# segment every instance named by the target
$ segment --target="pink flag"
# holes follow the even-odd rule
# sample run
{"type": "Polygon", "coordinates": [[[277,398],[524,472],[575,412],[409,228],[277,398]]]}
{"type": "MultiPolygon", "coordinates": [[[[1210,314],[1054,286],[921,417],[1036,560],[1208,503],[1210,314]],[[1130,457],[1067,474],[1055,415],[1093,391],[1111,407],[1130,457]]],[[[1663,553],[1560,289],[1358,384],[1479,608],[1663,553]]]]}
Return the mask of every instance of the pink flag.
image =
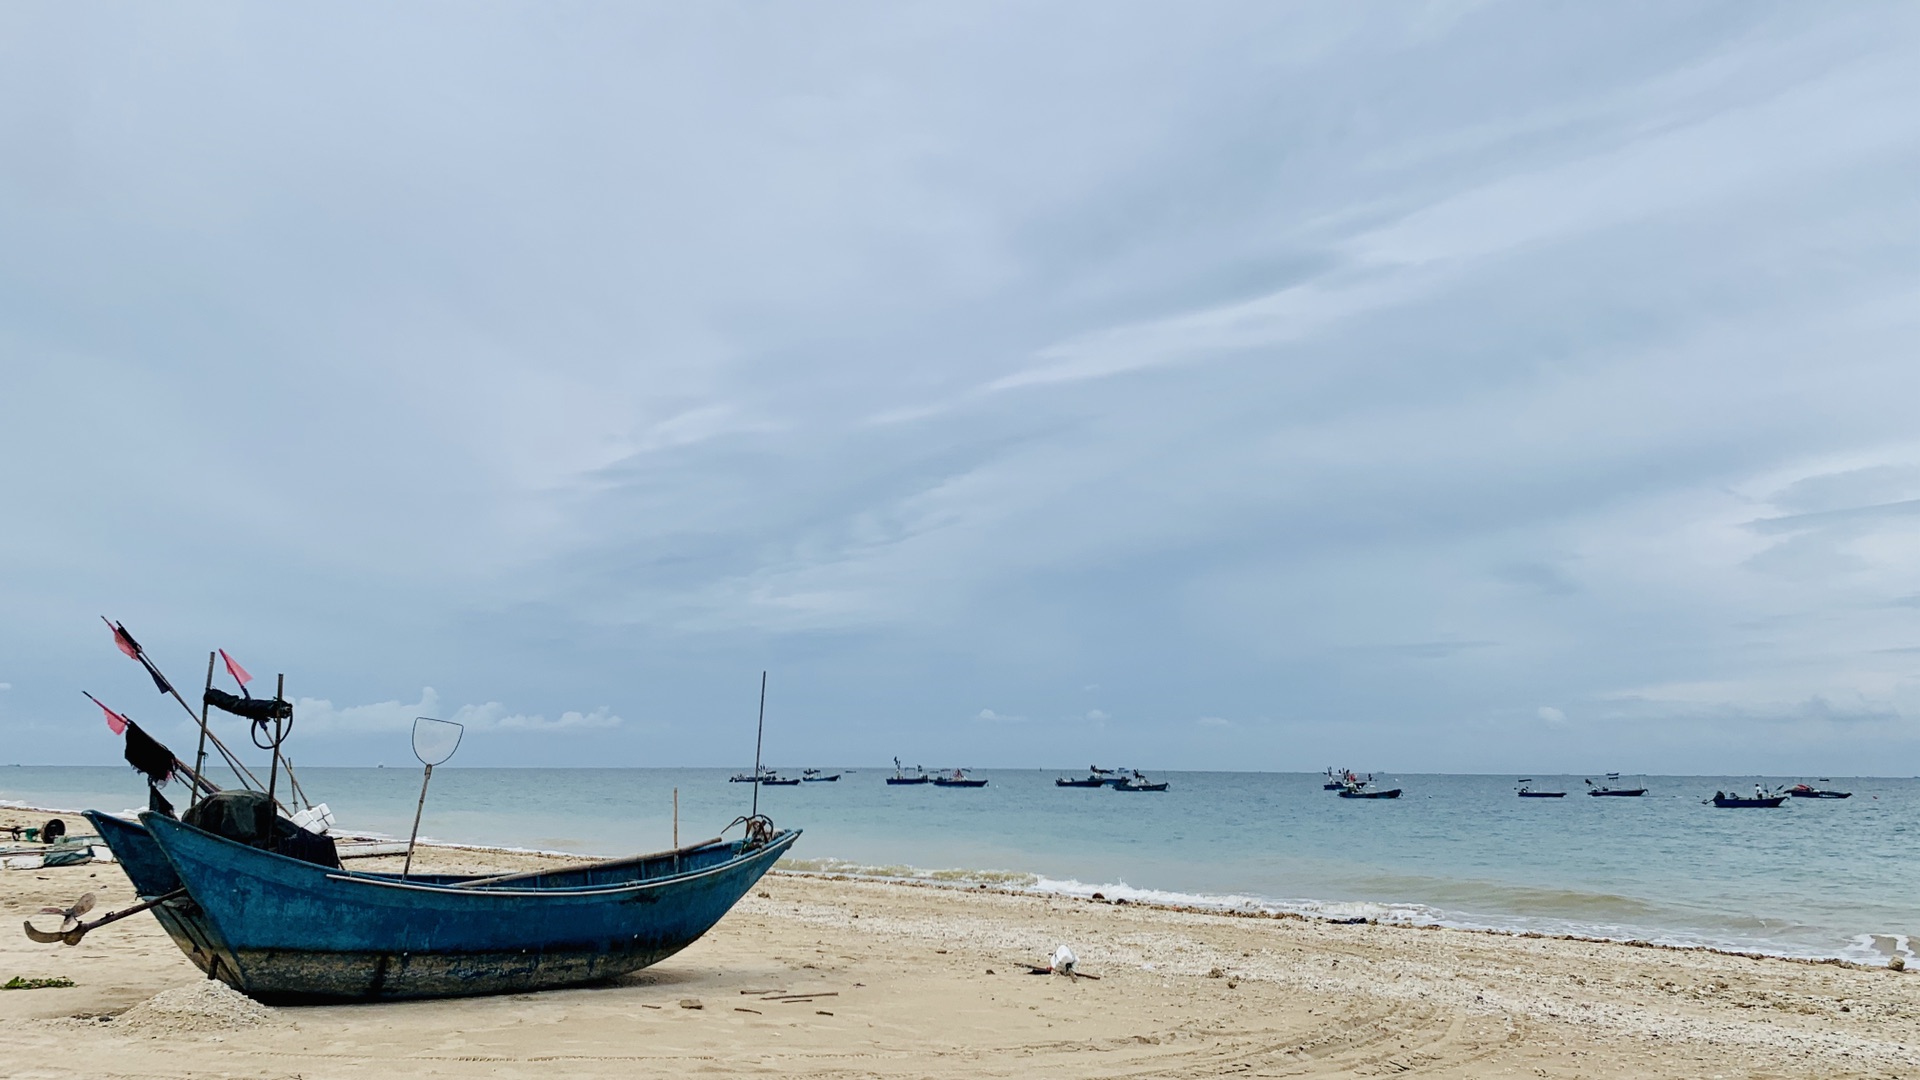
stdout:
{"type": "Polygon", "coordinates": [[[236,661],[221,648],[219,652],[226,666],[233,678],[243,687],[250,683],[252,676],[236,661]]]}
{"type": "Polygon", "coordinates": [[[101,709],[104,714],[107,725],[112,732],[117,735],[124,734],[128,723],[127,718],[117,713],[99,701],[90,694],[83,691],[83,693],[101,709]]]}
{"type": "MultiPolygon", "coordinates": [[[[108,622],[110,628],[113,634],[116,645],[128,658],[141,659],[141,648],[122,627],[108,622]]],[[[107,622],[103,615],[103,622],[107,622]]]]}

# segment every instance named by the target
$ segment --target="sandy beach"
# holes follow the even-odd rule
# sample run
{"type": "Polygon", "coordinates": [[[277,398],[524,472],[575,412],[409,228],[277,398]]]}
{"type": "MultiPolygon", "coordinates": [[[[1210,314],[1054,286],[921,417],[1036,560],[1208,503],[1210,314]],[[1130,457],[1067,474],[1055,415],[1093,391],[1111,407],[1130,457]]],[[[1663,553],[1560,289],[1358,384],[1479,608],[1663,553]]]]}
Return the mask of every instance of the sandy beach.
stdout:
{"type": "MultiPolygon", "coordinates": [[[[98,929],[77,947],[34,945],[16,930],[0,937],[0,978],[66,977],[74,987],[0,992],[0,1048],[10,1077],[228,1077],[489,1076],[776,1075],[811,1077],[1012,1076],[1881,1077],[1920,1076],[1920,977],[1881,969],[1553,938],[1207,913],[1041,896],[780,874],[768,878],[703,941],[652,968],[607,986],[527,995],[359,1006],[263,1007],[201,978],[148,916],[98,929]],[[1062,942],[1074,949],[1091,980],[1028,974],[1062,942]]],[[[113,864],[0,872],[0,909],[17,917],[93,890],[101,913],[134,902],[131,888],[113,864]]],[[[424,855],[431,868],[490,870],[530,866],[540,855],[440,847],[424,855]]],[[[5,811],[0,824],[39,823],[45,813],[5,811]]]]}

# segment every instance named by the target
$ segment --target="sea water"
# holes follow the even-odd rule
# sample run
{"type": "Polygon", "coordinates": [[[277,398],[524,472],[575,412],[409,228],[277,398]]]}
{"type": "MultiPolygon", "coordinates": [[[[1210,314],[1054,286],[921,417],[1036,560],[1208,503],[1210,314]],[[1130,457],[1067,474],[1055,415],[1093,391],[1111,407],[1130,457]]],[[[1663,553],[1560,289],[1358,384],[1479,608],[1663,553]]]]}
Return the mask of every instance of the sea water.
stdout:
{"type": "MultiPolygon", "coordinates": [[[[788,868],[1317,915],[1590,936],[1876,963],[1912,954],[1908,934],[1920,934],[1919,780],[1840,777],[1819,785],[1855,792],[1845,801],[1791,799],[1778,810],[1724,810],[1701,804],[1717,790],[1751,790],[1758,777],[1627,777],[1643,798],[1588,798],[1578,777],[1535,777],[1534,789],[1569,791],[1565,799],[1517,799],[1512,778],[1474,775],[1383,775],[1379,786],[1405,789],[1399,800],[1346,800],[1322,790],[1318,774],[1165,772],[1168,793],[1056,788],[1053,770],[979,770],[988,787],[887,786],[888,769],[859,767],[835,782],[759,789],[758,808],[781,826],[805,829],[788,868]]],[[[420,832],[434,840],[611,855],[664,848],[673,840],[673,795],[678,790],[681,843],[711,838],[752,805],[755,785],[728,782],[729,771],[696,769],[441,769],[435,770],[420,832]]],[[[342,833],[406,837],[422,781],[416,768],[301,768],[304,791],[333,808],[342,833]]],[[[145,806],[145,783],[128,769],[108,767],[0,767],[0,802],[62,808],[145,806]]]]}

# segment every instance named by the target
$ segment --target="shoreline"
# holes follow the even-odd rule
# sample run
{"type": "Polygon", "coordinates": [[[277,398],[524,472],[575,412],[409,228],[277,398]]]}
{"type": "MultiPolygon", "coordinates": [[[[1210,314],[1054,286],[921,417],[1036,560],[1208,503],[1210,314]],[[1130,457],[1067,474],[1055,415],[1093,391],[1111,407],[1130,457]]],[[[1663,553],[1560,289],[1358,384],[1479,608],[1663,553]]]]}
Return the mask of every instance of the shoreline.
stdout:
{"type": "MultiPolygon", "coordinates": [[[[777,864],[768,876],[868,883],[905,887],[1049,898],[1186,914],[1204,914],[1247,919],[1289,919],[1329,925],[1375,925],[1531,940],[1549,940],[1712,955],[1755,960],[1776,960],[1798,964],[1845,967],[1868,971],[1888,969],[1887,961],[1878,964],[1836,956],[1810,956],[1699,944],[1679,944],[1643,938],[1615,937],[1556,931],[1432,923],[1371,917],[1335,918],[1288,910],[1275,903],[1262,909],[1129,898],[1106,899],[1099,891],[1087,896],[1059,889],[1025,888],[963,880],[948,881],[812,869],[785,868],[777,864]]],[[[566,851],[421,838],[418,847],[496,857],[592,861],[601,857],[566,851]]],[[[83,811],[22,805],[0,800],[0,812],[78,815],[83,811]]],[[[397,838],[370,832],[338,832],[337,838],[397,842],[397,838]]],[[[355,860],[358,866],[375,866],[385,856],[355,860]]],[[[1381,906],[1392,906],[1385,901],[1354,901],[1381,906]]]]}
{"type": "Polygon", "coordinates": [[[1041,897],[1099,905],[1253,920],[1290,920],[1332,926],[1364,925],[1532,940],[1547,940],[1710,955],[1872,971],[1887,970],[1889,965],[1876,965],[1839,957],[1809,957],[1754,951],[1726,949],[1703,945],[1678,945],[1637,938],[1618,938],[1486,927],[1450,926],[1441,924],[1367,918],[1336,919],[1283,910],[1263,911],[1126,899],[1107,899],[1098,894],[1088,897],[1053,890],[1012,888],[982,884],[964,884],[806,870],[783,869],[776,866],[768,876],[865,883],[897,887],[993,894],[1017,897],[1041,897]]]}
{"type": "MultiPolygon", "coordinates": [[[[34,1077],[347,1076],[529,1077],[619,1077],[649,1068],[669,1075],[775,1073],[811,1080],[845,1077],[1247,1075],[1326,1077],[1405,1073],[1461,1079],[1506,1073],[1567,1078],[1608,1074],[1667,1080],[1756,1075],[1834,1079],[1920,1074],[1920,981],[1862,965],[1508,932],[1327,920],[1290,913],[1241,912],[782,870],[763,878],[714,929],[682,953],[613,982],[535,993],[362,1005],[263,1007],[201,977],[151,918],[105,926],[72,949],[0,935],[0,974],[72,980],[73,986],[0,993],[0,1050],[34,1077]],[[1026,975],[1065,943],[1092,979],[1026,975]]],[[[115,865],[0,872],[0,913],[20,915],[94,891],[101,911],[131,903],[133,890],[115,865]]],[[[416,868],[469,872],[526,868],[559,856],[437,845],[421,848],[416,868]]],[[[397,855],[366,862],[398,870],[397,855]]]]}

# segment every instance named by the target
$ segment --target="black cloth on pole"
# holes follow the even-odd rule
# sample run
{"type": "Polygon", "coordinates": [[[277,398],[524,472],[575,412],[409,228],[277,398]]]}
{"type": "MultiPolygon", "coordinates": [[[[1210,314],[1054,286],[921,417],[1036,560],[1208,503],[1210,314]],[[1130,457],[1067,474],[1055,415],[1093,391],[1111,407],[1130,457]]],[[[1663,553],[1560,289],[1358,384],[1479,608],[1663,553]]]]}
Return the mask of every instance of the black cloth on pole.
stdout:
{"type": "Polygon", "coordinates": [[[149,784],[149,810],[170,818],[177,817],[174,807],[160,792],[157,786],[149,784]]]}
{"type": "Polygon", "coordinates": [[[276,699],[254,699],[237,696],[215,688],[205,690],[204,699],[205,703],[222,711],[257,722],[263,722],[275,719],[289,719],[293,716],[291,703],[276,699]]]}
{"type": "Polygon", "coordinates": [[[152,679],[158,691],[163,694],[169,694],[173,692],[171,685],[158,670],[156,666],[142,654],[139,658],[140,662],[152,679]]]}
{"type": "Polygon", "coordinates": [[[153,786],[164,785],[173,774],[175,758],[169,749],[147,734],[133,721],[128,720],[125,735],[125,759],[134,768],[146,776],[153,786]]]}

